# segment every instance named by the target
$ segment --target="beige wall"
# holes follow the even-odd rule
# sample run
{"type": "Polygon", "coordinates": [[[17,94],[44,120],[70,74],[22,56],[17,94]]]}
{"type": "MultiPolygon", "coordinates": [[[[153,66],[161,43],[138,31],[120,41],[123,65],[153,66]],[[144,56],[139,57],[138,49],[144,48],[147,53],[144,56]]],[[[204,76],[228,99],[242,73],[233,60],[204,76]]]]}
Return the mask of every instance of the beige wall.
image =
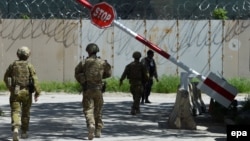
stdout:
{"type": "Polygon", "coordinates": [[[31,56],[29,60],[34,66],[37,72],[38,76],[41,81],[69,81],[73,80],[73,69],[77,62],[77,54],[79,45],[78,42],[78,21],[50,20],[2,20],[2,22],[0,25],[0,31],[2,32],[0,40],[1,42],[1,71],[0,75],[3,79],[3,74],[9,63],[16,59],[16,51],[18,47],[22,46],[26,46],[30,47],[32,52],[31,56]]]}
{"type": "MultiPolygon", "coordinates": [[[[16,59],[16,51],[19,46],[27,46],[31,48],[32,54],[29,60],[35,66],[38,76],[41,81],[74,81],[74,67],[84,55],[86,57],[85,47],[88,43],[93,42],[97,43],[101,50],[98,55],[106,59],[112,64],[114,76],[119,78],[126,64],[133,60],[131,56],[134,51],[141,51],[144,57],[148,48],[121,30],[115,27],[111,27],[106,29],[100,29],[91,24],[89,20],[22,20],[0,19],[0,78],[3,78],[5,70],[12,61],[16,59]]],[[[226,21],[224,25],[222,21],[215,20],[211,21],[206,20],[198,21],[185,20],[181,21],[169,20],[146,21],[136,20],[121,20],[120,22],[137,33],[145,37],[151,42],[155,44],[186,65],[204,75],[209,71],[212,71],[227,78],[236,77],[249,77],[249,38],[250,20],[238,21],[226,21]]],[[[157,64],[159,76],[180,74],[183,70],[160,55],[156,54],[155,57],[157,64]]]]}

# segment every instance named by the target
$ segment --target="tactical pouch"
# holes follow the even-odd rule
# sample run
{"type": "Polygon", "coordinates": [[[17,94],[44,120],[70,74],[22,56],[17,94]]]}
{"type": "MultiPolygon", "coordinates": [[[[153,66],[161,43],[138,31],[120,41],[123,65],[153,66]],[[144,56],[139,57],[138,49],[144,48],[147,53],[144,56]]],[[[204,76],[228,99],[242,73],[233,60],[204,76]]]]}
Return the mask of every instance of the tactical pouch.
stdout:
{"type": "Polygon", "coordinates": [[[8,88],[12,87],[12,78],[10,77],[7,78],[8,84],[8,88]]]}
{"type": "Polygon", "coordinates": [[[20,90],[20,86],[18,85],[16,85],[15,88],[15,93],[14,91],[15,95],[19,95],[18,94],[20,90]]]}

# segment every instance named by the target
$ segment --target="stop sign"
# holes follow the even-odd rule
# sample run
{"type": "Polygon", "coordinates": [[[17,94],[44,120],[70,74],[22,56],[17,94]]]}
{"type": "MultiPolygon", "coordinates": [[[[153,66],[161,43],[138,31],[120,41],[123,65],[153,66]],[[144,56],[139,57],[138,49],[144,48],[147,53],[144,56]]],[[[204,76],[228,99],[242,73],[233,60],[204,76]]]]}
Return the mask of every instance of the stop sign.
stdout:
{"type": "Polygon", "coordinates": [[[93,6],[93,8],[91,10],[91,20],[92,24],[93,24],[100,28],[105,28],[111,26],[116,15],[115,16],[115,11],[112,6],[105,2],[100,2],[102,3],[99,3],[93,6]]]}

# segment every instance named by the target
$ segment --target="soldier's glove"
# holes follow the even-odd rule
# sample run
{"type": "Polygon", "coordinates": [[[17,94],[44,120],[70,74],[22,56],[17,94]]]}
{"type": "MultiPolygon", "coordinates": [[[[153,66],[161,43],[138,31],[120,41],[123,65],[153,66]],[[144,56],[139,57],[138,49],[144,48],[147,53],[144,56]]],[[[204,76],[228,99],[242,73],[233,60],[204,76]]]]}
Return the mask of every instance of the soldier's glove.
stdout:
{"type": "Polygon", "coordinates": [[[38,101],[38,98],[40,94],[36,92],[34,96],[35,103],[36,102],[38,101]]]}
{"type": "Polygon", "coordinates": [[[156,78],[156,81],[159,82],[158,78],[156,78]]]}

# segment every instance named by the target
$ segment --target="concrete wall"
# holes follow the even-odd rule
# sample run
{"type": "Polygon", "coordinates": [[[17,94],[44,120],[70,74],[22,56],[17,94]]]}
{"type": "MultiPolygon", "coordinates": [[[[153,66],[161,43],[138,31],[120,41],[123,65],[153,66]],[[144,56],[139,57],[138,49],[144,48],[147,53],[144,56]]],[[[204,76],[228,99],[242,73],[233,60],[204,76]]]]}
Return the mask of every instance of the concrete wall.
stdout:
{"type": "MultiPolygon", "coordinates": [[[[11,62],[16,59],[16,52],[17,48],[24,45],[30,47],[32,51],[30,62],[33,63],[37,71],[38,76],[41,81],[74,81],[74,66],[81,60],[83,56],[87,57],[85,50],[86,45],[91,42],[97,43],[100,48],[99,56],[106,59],[112,64],[113,70],[113,76],[120,77],[124,69],[125,65],[133,60],[131,56],[134,51],[141,51],[144,57],[148,48],[126,33],[114,26],[104,29],[100,29],[91,24],[90,20],[28,20],[0,19],[0,78],[2,78],[6,69],[11,62]]],[[[228,20],[224,22],[217,20],[178,20],[120,20],[119,22],[123,24],[137,33],[145,37],[151,42],[157,45],[172,56],[186,65],[204,75],[211,71],[226,78],[237,77],[250,77],[249,72],[249,34],[250,26],[250,20],[242,20],[232,21],[228,20]]],[[[157,63],[159,75],[179,75],[183,70],[162,56],[155,54],[155,58],[157,63]]]]}

